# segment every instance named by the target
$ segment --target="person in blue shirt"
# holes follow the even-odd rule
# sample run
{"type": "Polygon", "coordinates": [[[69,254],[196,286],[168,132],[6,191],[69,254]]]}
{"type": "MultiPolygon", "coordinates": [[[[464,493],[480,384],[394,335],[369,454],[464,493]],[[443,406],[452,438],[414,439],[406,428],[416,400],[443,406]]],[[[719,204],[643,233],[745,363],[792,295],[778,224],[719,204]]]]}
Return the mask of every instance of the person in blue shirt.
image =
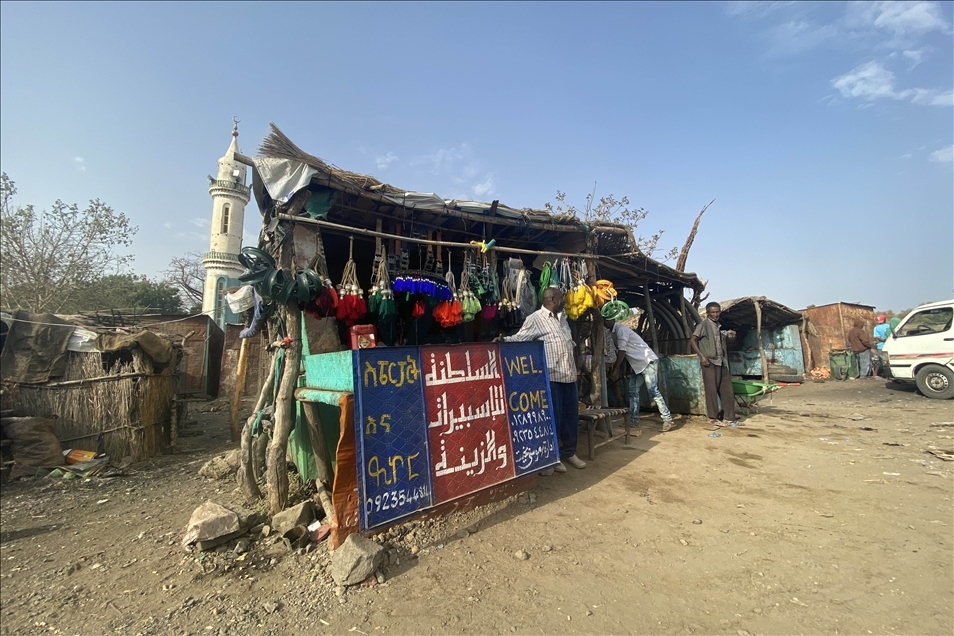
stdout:
{"type": "Polygon", "coordinates": [[[873,336],[876,342],[876,350],[872,352],[872,377],[884,376],[884,360],[880,353],[884,346],[886,339],[892,332],[892,326],[887,322],[885,314],[879,314],[877,317],[877,324],[874,328],[873,332],[873,336]]]}

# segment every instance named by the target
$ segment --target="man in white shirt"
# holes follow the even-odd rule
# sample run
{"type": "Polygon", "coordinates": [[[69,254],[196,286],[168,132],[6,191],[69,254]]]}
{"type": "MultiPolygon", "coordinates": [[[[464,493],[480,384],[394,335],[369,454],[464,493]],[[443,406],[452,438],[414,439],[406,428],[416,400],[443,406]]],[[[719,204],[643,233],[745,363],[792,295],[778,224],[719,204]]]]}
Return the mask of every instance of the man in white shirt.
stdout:
{"type": "Polygon", "coordinates": [[[666,432],[672,429],[673,423],[672,416],[658,387],[658,357],[636,332],[613,319],[605,319],[605,324],[612,334],[619,353],[608,375],[616,375],[624,357],[628,362],[632,370],[629,383],[630,411],[631,420],[638,428],[639,424],[639,388],[645,383],[649,394],[656,403],[663,421],[662,431],[666,432]]]}
{"type": "Polygon", "coordinates": [[[543,306],[528,316],[517,334],[502,338],[507,342],[518,342],[543,339],[549,376],[553,411],[556,422],[559,441],[561,462],[555,467],[556,472],[566,472],[565,462],[578,469],[586,468],[586,463],[576,456],[579,427],[579,401],[577,383],[577,371],[574,353],[575,344],[565,315],[563,295],[559,287],[548,287],[543,294],[543,306]]]}

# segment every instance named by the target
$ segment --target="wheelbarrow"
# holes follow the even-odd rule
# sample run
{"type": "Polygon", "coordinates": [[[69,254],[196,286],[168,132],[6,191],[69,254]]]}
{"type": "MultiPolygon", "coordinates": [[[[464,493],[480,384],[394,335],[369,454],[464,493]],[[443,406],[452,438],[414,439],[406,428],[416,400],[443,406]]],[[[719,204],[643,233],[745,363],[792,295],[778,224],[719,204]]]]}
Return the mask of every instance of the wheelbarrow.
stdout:
{"type": "Polygon", "coordinates": [[[768,383],[737,379],[732,380],[733,391],[738,408],[743,414],[758,413],[757,403],[765,396],[777,391],[780,387],[775,383],[768,383]]]}

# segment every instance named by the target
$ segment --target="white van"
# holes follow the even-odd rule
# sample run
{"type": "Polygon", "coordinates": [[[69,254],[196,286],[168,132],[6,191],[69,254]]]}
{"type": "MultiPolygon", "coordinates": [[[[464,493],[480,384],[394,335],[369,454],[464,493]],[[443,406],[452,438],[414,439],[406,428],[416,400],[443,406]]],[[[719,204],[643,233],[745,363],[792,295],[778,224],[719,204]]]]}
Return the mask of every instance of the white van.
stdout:
{"type": "Polygon", "coordinates": [[[954,398],[954,299],[922,305],[912,310],[885,341],[882,354],[887,354],[885,362],[889,377],[900,381],[915,382],[921,393],[930,398],[945,399],[954,398]]]}

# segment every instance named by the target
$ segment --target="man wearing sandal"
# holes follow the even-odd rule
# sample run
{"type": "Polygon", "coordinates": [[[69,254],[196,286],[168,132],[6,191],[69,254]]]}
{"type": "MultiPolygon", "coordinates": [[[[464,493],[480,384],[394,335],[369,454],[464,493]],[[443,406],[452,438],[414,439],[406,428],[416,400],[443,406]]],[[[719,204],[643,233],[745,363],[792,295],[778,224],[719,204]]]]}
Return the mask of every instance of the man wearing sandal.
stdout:
{"type": "Polygon", "coordinates": [[[673,418],[658,386],[658,357],[636,332],[617,321],[631,315],[629,308],[620,301],[613,301],[622,308],[616,312],[601,312],[604,316],[604,325],[609,329],[618,351],[616,360],[607,372],[608,376],[618,376],[620,366],[624,359],[628,362],[632,370],[629,382],[630,416],[632,422],[639,428],[639,388],[645,383],[649,394],[656,403],[663,421],[662,431],[667,432],[673,428],[673,418]]]}
{"type": "Polygon", "coordinates": [[[722,306],[715,302],[711,302],[706,305],[706,316],[697,326],[690,338],[690,345],[700,360],[704,388],[707,415],[711,425],[720,426],[736,426],[735,399],[728,363],[726,333],[722,330],[719,321],[722,306]],[[719,421],[720,397],[723,416],[719,421]]]}

